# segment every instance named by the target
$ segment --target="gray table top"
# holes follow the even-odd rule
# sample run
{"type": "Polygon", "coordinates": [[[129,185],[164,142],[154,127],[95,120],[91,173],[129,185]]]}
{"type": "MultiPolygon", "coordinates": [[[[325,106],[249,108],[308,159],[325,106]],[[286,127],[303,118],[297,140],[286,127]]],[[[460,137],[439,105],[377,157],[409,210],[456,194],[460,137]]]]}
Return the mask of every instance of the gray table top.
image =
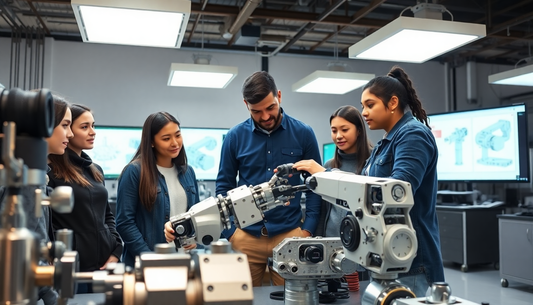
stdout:
{"type": "MultiPolygon", "coordinates": [[[[262,286],[262,287],[253,287],[254,299],[253,305],[283,305],[283,301],[270,299],[270,293],[272,292],[285,290],[283,286],[262,286]]],[[[91,305],[104,304],[105,300],[105,295],[102,293],[93,293],[89,294],[78,294],[72,299],[68,300],[68,305],[91,305]]],[[[347,304],[360,305],[361,294],[368,283],[367,281],[360,282],[361,288],[360,292],[349,292],[349,299],[338,299],[332,304],[337,305],[347,304]]]]}

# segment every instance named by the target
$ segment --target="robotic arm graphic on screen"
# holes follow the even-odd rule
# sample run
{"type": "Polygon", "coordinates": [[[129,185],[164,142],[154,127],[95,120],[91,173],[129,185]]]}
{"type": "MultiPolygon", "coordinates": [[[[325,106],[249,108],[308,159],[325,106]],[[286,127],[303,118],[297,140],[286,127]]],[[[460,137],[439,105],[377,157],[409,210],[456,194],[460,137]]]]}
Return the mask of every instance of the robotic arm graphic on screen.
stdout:
{"type": "Polygon", "coordinates": [[[190,165],[195,168],[203,170],[209,170],[215,166],[215,161],[213,157],[209,155],[203,153],[200,149],[205,147],[208,150],[212,150],[216,148],[217,142],[215,138],[207,136],[202,139],[198,141],[187,147],[187,151],[189,159],[190,165]]]}
{"type": "Polygon", "coordinates": [[[482,154],[481,158],[477,160],[478,163],[483,165],[494,166],[506,167],[512,163],[512,159],[500,158],[489,157],[488,155],[489,149],[493,151],[499,151],[505,148],[505,142],[510,139],[510,135],[511,129],[509,120],[500,120],[495,123],[480,131],[476,136],[476,143],[480,146],[482,150],[482,154]],[[501,135],[496,135],[494,134],[497,130],[501,131],[501,135]]]}
{"type": "Polygon", "coordinates": [[[463,148],[462,143],[463,143],[466,136],[467,136],[468,132],[466,128],[456,128],[456,130],[449,136],[444,139],[445,142],[454,143],[455,145],[455,165],[463,165],[463,157],[462,159],[463,152],[463,148]]]}

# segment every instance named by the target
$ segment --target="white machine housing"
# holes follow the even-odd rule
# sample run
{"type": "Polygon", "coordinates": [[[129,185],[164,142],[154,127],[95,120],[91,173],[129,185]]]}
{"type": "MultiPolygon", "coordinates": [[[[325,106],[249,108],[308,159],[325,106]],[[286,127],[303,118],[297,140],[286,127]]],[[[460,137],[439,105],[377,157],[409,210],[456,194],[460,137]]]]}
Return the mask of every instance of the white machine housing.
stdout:
{"type": "Polygon", "coordinates": [[[352,261],[345,257],[342,244],[338,237],[308,237],[304,238],[296,237],[286,238],[273,249],[273,269],[286,280],[340,278],[345,274],[350,274],[356,271],[357,265],[352,261]]]}
{"type": "Polygon", "coordinates": [[[409,214],[414,203],[412,189],[409,183],[395,179],[381,178],[357,175],[341,171],[332,171],[316,173],[306,180],[306,185],[313,191],[327,201],[351,212],[354,216],[348,215],[358,223],[352,226],[345,219],[341,225],[340,232],[345,254],[347,258],[361,265],[373,273],[374,278],[396,278],[399,273],[403,273],[409,270],[417,251],[417,238],[409,214]]]}

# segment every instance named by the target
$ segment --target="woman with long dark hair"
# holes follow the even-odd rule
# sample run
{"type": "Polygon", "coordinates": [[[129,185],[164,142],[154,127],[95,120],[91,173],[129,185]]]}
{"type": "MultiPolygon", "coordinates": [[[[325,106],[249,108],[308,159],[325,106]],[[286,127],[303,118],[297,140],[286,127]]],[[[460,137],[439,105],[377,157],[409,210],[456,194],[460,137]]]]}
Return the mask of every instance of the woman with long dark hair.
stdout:
{"type": "Polygon", "coordinates": [[[377,143],[363,170],[364,175],[379,177],[387,177],[410,182],[414,197],[414,207],[409,211],[418,242],[418,250],[410,269],[406,274],[400,274],[399,280],[413,290],[417,297],[423,297],[428,287],[434,282],[444,282],[444,274],[440,248],[439,230],[436,211],[437,175],[436,169],[438,152],[435,140],[429,126],[426,113],[410,79],[403,69],[395,65],[386,76],[380,76],[373,79],[364,86],[361,101],[363,108],[362,114],[371,130],[382,130],[386,132],[385,137],[377,143]]]}
{"type": "MultiPolygon", "coordinates": [[[[175,117],[166,112],[158,112],[148,116],[143,126],[140,146],[132,160],[125,168],[119,179],[117,193],[117,228],[124,241],[123,261],[129,266],[133,266],[135,259],[141,252],[153,251],[156,243],[166,243],[164,231],[164,225],[172,216],[186,212],[191,206],[199,201],[198,187],[194,170],[188,165],[179,123],[175,117]]],[[[184,249],[190,249],[197,246],[192,245],[184,249]]]]}
{"type": "MultiPolygon", "coordinates": [[[[371,155],[372,146],[368,138],[364,124],[364,120],[360,112],[353,106],[348,105],[338,108],[330,117],[331,138],[337,146],[333,158],[329,160],[322,166],[313,160],[305,160],[295,163],[293,167],[301,171],[306,171],[312,174],[328,170],[335,169],[360,174],[367,158],[371,155]]],[[[339,225],[341,221],[346,215],[347,211],[341,208],[323,201],[321,208],[320,220],[317,228],[315,232],[315,236],[335,237],[339,237],[339,225]]]]}
{"type": "MultiPolygon", "coordinates": [[[[109,262],[119,262],[122,251],[122,241],[115,227],[115,219],[108,202],[108,192],[104,185],[104,179],[103,172],[100,166],[94,163],[84,151],[93,148],[96,134],[94,117],[89,108],[85,106],[73,104],[70,108],[72,115],[72,130],[73,136],[68,143],[68,147],[63,155],[49,155],[51,170],[48,174],[50,187],[65,186],[72,186],[75,204],[72,212],[64,214],[53,212],[53,226],[55,231],[61,229],[70,229],[74,232],[73,249],[78,251],[80,260],[80,271],[87,272],[104,269],[109,262]]],[[[92,293],[92,284],[79,284],[77,293],[92,293]]]]}

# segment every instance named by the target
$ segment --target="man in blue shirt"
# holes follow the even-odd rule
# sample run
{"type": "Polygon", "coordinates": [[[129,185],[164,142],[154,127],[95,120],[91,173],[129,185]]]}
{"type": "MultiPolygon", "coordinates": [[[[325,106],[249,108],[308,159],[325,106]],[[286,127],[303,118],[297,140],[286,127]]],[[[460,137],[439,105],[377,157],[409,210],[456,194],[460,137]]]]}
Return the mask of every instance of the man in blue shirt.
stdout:
{"type": "MultiPolygon", "coordinates": [[[[277,90],[274,80],[267,72],[256,72],[245,80],[242,90],[244,102],[251,115],[249,119],[233,127],[226,136],[223,143],[219,171],[216,183],[216,193],[224,195],[230,190],[242,185],[255,185],[268,181],[272,177],[274,169],[279,165],[310,159],[320,163],[320,156],[316,138],[311,127],[285,113],[281,107],[281,91],[277,90]]],[[[233,227],[223,233],[237,250],[247,254],[254,286],[261,286],[268,258],[272,256],[272,249],[285,238],[296,236],[303,237],[312,235],[317,226],[320,209],[320,197],[309,191],[306,195],[306,208],[305,219],[302,223],[302,212],[300,204],[301,193],[297,193],[288,206],[278,207],[265,213],[265,219],[242,230],[233,227]]],[[[271,272],[273,285],[284,285],[284,280],[277,273],[271,272]]],[[[292,185],[300,184],[299,174],[288,179],[292,185]]]]}

